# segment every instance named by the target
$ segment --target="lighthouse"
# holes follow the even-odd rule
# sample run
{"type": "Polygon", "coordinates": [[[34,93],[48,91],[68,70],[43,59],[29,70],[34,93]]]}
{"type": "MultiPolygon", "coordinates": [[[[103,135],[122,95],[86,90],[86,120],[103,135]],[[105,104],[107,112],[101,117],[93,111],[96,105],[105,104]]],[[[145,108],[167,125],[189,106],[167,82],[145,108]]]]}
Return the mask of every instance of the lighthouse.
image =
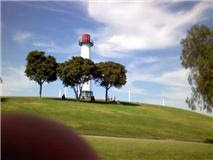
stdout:
{"type": "MultiPolygon", "coordinates": [[[[91,55],[90,50],[91,52],[91,48],[93,45],[93,41],[91,39],[89,34],[83,34],[80,39],[79,42],[80,47],[81,45],[81,57],[84,58],[91,59],[91,55]]],[[[92,87],[91,81],[86,82],[83,86],[82,91],[82,97],[89,98],[92,96],[93,96],[92,87]]]]}

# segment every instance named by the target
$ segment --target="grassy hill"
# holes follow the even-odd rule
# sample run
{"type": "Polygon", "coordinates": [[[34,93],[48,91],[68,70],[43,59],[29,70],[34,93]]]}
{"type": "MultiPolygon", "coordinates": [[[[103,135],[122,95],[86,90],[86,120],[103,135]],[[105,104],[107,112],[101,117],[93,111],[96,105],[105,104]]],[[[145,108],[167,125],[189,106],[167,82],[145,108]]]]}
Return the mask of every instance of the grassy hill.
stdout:
{"type": "Polygon", "coordinates": [[[72,127],[79,133],[83,135],[90,135],[105,136],[101,138],[93,137],[88,137],[86,138],[89,142],[98,152],[103,159],[131,159],[135,160],[144,159],[169,159],[184,159],[191,160],[200,159],[213,160],[213,144],[194,143],[199,142],[213,141],[213,118],[183,110],[153,105],[141,104],[142,105],[124,103],[118,104],[105,104],[102,102],[95,103],[81,102],[77,102],[69,100],[63,101],[58,99],[46,98],[14,97],[6,97],[2,99],[2,112],[21,112],[34,114],[44,116],[72,127]],[[124,137],[127,139],[113,139],[116,137],[124,137]],[[153,139],[159,140],[154,142],[153,139]],[[130,138],[138,138],[134,140],[130,138]],[[143,140],[145,139],[151,139],[153,140],[143,140]],[[187,143],[180,141],[188,141],[187,143]],[[159,158],[155,158],[157,154],[159,158]],[[110,138],[103,138],[107,136],[110,138]]]}
{"type": "Polygon", "coordinates": [[[119,139],[104,137],[87,137],[88,142],[92,145],[100,156],[102,160],[213,160],[213,145],[201,143],[185,142],[165,140],[159,140],[137,139],[129,139],[127,138],[123,139],[117,138],[119,139]]]}
{"type": "Polygon", "coordinates": [[[132,104],[113,104],[91,103],[84,103],[72,101],[64,101],[56,99],[51,99],[45,98],[41,99],[37,98],[4,98],[2,105],[2,112],[26,112],[41,115],[61,122],[76,129],[80,134],[125,137],[147,138],[154,139],[171,139],[189,141],[197,141],[202,142],[208,139],[213,139],[213,118],[207,117],[199,114],[177,109],[144,104],[140,105],[132,104]]]}

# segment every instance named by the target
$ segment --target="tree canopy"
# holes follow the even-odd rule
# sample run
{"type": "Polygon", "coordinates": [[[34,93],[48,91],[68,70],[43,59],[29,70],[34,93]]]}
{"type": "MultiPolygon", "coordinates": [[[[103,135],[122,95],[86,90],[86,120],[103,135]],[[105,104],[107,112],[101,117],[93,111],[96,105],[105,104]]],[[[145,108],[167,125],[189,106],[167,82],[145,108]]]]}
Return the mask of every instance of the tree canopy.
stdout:
{"type": "Polygon", "coordinates": [[[211,29],[204,25],[195,25],[191,27],[191,28],[187,33],[186,37],[181,41],[182,46],[183,46],[181,58],[182,64],[185,68],[190,70],[190,73],[188,79],[190,85],[191,85],[192,89],[192,93],[191,98],[187,98],[187,104],[188,102],[190,108],[195,109],[196,109],[196,106],[204,107],[204,109],[207,108],[213,107],[213,29],[211,29]]]}
{"type": "Polygon", "coordinates": [[[101,86],[105,88],[105,100],[107,103],[108,95],[108,90],[112,87],[120,88],[124,85],[126,84],[126,71],[124,66],[118,63],[112,62],[113,61],[108,61],[106,62],[101,62],[96,64],[96,68],[97,67],[95,76],[96,82],[97,83],[101,86]]]}
{"type": "Polygon", "coordinates": [[[41,51],[30,51],[26,59],[27,61],[26,70],[25,68],[25,73],[30,80],[34,80],[35,81],[39,84],[40,88],[39,92],[40,98],[42,94],[42,86],[44,82],[50,83],[51,82],[56,80],[57,78],[56,72],[57,64],[55,58],[52,56],[45,56],[45,52],[41,51]]]}
{"type": "Polygon", "coordinates": [[[64,63],[59,64],[57,71],[59,76],[63,83],[66,87],[70,86],[73,89],[77,100],[80,100],[83,86],[84,84],[93,78],[93,74],[95,71],[95,67],[96,69],[94,62],[89,59],[85,59],[81,57],[71,57],[73,58],[69,60],[64,62],[64,63]]]}

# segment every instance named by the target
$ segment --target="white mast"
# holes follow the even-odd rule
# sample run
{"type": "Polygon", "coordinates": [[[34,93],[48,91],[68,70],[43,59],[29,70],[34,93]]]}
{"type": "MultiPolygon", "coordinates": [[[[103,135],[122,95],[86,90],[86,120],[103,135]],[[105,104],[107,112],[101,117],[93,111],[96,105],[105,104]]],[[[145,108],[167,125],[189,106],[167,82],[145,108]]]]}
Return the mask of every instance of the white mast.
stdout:
{"type": "Polygon", "coordinates": [[[66,98],[67,96],[67,88],[65,86],[64,90],[64,94],[66,98]]]}
{"type": "Polygon", "coordinates": [[[61,90],[59,90],[59,95],[58,95],[60,99],[61,97],[61,90]]]}
{"type": "Polygon", "coordinates": [[[129,87],[128,96],[128,101],[131,102],[131,89],[129,87]]]}
{"type": "Polygon", "coordinates": [[[163,97],[162,104],[164,106],[165,106],[165,102],[163,97]]]}

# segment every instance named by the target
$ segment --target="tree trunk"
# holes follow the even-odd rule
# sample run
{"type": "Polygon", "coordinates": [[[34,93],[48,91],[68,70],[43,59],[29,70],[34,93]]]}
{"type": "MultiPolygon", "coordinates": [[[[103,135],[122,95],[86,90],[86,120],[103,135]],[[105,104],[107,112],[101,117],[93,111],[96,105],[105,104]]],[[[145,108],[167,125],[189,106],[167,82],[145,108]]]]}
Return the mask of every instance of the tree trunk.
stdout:
{"type": "Polygon", "coordinates": [[[81,101],[82,90],[83,86],[79,86],[79,101],[81,101]]]}
{"type": "Polygon", "coordinates": [[[106,86],[105,97],[105,102],[107,102],[108,96],[108,88],[106,86]]]}
{"type": "Polygon", "coordinates": [[[76,101],[78,101],[78,88],[76,91],[75,87],[72,87],[74,91],[76,97],[76,101]]]}
{"type": "Polygon", "coordinates": [[[42,84],[43,83],[39,84],[40,86],[40,88],[39,93],[41,99],[42,91],[42,84]]]}

